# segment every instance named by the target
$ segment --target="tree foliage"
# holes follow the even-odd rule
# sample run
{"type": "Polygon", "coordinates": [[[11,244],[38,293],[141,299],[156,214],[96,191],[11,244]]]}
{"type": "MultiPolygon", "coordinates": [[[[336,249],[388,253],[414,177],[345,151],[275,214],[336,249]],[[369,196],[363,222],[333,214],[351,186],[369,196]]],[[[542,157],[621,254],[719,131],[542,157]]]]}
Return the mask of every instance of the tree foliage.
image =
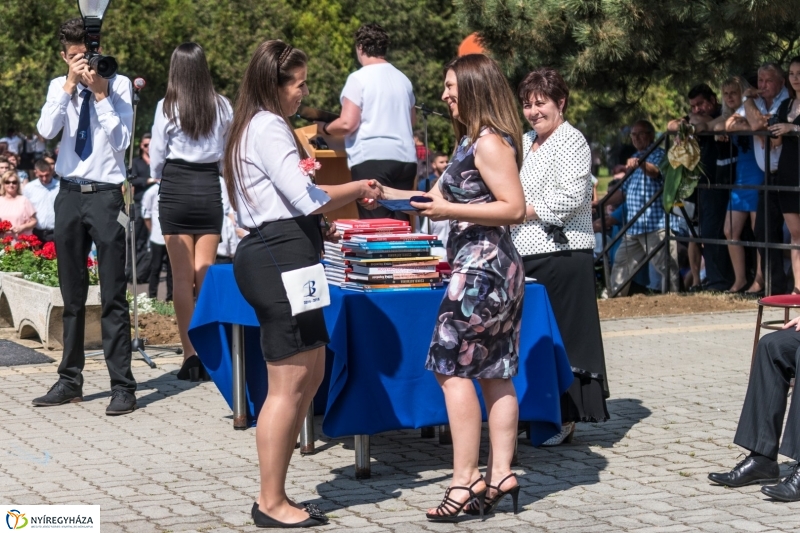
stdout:
{"type": "MultiPolygon", "coordinates": [[[[454,56],[464,30],[459,27],[451,0],[389,0],[382,3],[350,0],[113,0],[103,23],[103,52],[116,56],[123,74],[144,77],[149,84],[142,93],[137,122],[137,135],[149,131],[156,103],[165,94],[170,55],[180,42],[195,41],[204,47],[217,91],[233,99],[252,52],[262,40],[277,38],[286,40],[310,55],[308,104],[336,111],[340,109],[339,94],[348,74],[358,68],[353,43],[354,32],[361,23],[378,22],[389,31],[393,42],[388,58],[411,78],[418,102],[436,103],[441,91],[441,67],[454,56]]],[[[79,14],[73,0],[4,0],[0,16],[0,126],[18,127],[25,132],[33,131],[44,101],[49,80],[66,72],[66,66],[60,58],[57,31],[61,22],[79,14]]],[[[451,146],[449,121],[431,120],[432,139],[435,147],[451,146]]]]}
{"type": "Polygon", "coordinates": [[[545,65],[557,68],[588,103],[584,119],[595,124],[615,124],[632,115],[653,110],[651,98],[660,93],[684,90],[693,83],[704,81],[716,86],[728,74],[751,74],[764,59],[784,62],[796,52],[800,35],[800,0],[572,0],[456,0],[465,25],[478,32],[484,44],[501,63],[514,83],[531,69],[545,65]]]}

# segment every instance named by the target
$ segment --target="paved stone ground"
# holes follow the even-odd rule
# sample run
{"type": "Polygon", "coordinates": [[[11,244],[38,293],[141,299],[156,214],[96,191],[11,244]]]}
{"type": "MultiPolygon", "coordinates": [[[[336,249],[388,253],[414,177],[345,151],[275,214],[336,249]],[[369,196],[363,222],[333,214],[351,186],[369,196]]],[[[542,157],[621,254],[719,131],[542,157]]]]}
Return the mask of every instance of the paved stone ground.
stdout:
{"type": "MultiPolygon", "coordinates": [[[[318,454],[308,457],[294,456],[290,472],[290,496],[315,502],[332,517],[325,531],[393,532],[466,530],[567,532],[798,531],[800,505],[769,502],[755,486],[732,491],[707,482],[707,472],[731,469],[742,451],[731,444],[747,382],[755,312],[736,313],[607,321],[603,325],[612,397],[608,405],[613,419],[604,424],[580,424],[573,444],[553,449],[535,449],[520,441],[518,473],[523,511],[515,516],[505,511],[483,522],[469,517],[456,526],[426,523],[422,510],[437,503],[448,481],[451,449],[414,431],[389,432],[372,438],[372,480],[354,480],[352,439],[317,439],[318,454]]],[[[84,403],[52,408],[32,408],[29,401],[54,383],[56,364],[0,368],[0,502],[27,504],[100,504],[104,532],[187,531],[255,531],[248,515],[258,486],[254,431],[233,431],[230,411],[212,384],[188,384],[173,377],[179,361],[175,358],[158,358],[159,368],[152,370],[139,361],[133,370],[140,383],[139,410],[131,416],[105,417],[107,374],[101,358],[87,364],[84,403]]],[[[792,464],[782,456],[784,472],[792,464]]],[[[509,500],[500,509],[510,511],[509,500]]]]}

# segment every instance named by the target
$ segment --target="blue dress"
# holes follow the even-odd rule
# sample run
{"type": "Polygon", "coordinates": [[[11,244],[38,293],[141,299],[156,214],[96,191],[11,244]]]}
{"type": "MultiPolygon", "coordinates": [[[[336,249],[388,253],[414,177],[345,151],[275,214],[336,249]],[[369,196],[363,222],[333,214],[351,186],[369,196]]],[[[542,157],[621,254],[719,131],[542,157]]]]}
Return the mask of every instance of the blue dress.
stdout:
{"type": "MultiPolygon", "coordinates": [[[[763,184],[764,173],[759,167],[756,161],[753,146],[753,137],[741,136],[731,136],[732,142],[738,149],[738,158],[736,164],[736,175],[735,184],[759,185],[763,184]]],[[[758,191],[746,189],[731,189],[728,211],[756,212],[758,203],[758,191]]]]}
{"type": "MultiPolygon", "coordinates": [[[[514,245],[507,227],[493,227],[452,220],[450,224],[450,234],[446,245],[448,260],[452,266],[452,274],[448,289],[441,304],[426,363],[425,368],[440,374],[468,378],[511,378],[517,374],[520,326],[525,288],[525,272],[523,262],[514,245]]],[[[476,204],[496,201],[476,167],[474,155],[475,145],[461,142],[451,163],[440,179],[442,196],[452,203],[476,204]]]]}

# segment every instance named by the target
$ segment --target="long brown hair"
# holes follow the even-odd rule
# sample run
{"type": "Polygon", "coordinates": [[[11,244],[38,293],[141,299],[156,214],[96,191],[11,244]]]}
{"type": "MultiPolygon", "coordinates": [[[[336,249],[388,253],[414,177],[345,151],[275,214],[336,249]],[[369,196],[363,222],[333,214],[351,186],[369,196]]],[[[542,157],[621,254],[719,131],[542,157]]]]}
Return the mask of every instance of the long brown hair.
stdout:
{"type": "Polygon", "coordinates": [[[162,109],[170,122],[180,122],[180,129],[195,141],[211,134],[218,115],[223,109],[222,98],[215,92],[207,61],[202,47],[196,43],[188,42],[180,45],[174,50],[171,57],[167,88],[162,109]]]}
{"type": "Polygon", "coordinates": [[[473,144],[479,137],[482,129],[488,127],[497,133],[510,136],[514,145],[518,169],[522,163],[522,129],[513,94],[504,75],[495,61],[482,54],[469,54],[457,58],[447,64],[444,70],[445,76],[450,69],[455,73],[458,92],[457,102],[459,117],[452,120],[457,141],[466,135],[473,144]]]}
{"type": "MultiPolygon", "coordinates": [[[[244,136],[253,117],[262,110],[271,112],[283,118],[288,123],[287,117],[280,105],[279,88],[294,80],[294,71],[306,65],[308,61],[306,54],[301,50],[294,48],[280,40],[270,40],[260,44],[253,54],[246,70],[236,98],[233,119],[229,130],[225,149],[223,174],[231,205],[235,210],[237,202],[236,195],[237,186],[246,200],[249,200],[242,176],[240,151],[244,136]]],[[[302,149],[298,144],[298,152],[302,155],[302,149]]]]}

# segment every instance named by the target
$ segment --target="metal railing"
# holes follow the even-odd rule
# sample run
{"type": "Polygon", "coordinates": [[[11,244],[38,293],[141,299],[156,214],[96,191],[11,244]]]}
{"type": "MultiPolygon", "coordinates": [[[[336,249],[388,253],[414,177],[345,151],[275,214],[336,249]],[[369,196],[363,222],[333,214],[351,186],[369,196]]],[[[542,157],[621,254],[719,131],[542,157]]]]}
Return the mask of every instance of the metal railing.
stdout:
{"type": "MultiPolygon", "coordinates": [[[[722,239],[706,236],[698,236],[685,208],[681,206],[679,210],[685,221],[690,233],[689,237],[671,234],[670,221],[672,213],[664,212],[665,239],[647,253],[645,258],[616,289],[612,289],[610,261],[609,253],[616,243],[626,235],[629,230],[653,203],[660,199],[663,192],[663,184],[623,226],[617,234],[609,240],[606,230],[606,218],[605,207],[612,195],[624,185],[637,169],[628,170],[618,184],[607,191],[606,195],[596,203],[602,228],[602,251],[596,262],[603,262],[604,277],[609,297],[614,297],[666,246],[669,251],[670,241],[714,245],[730,245],[759,248],[763,250],[765,267],[763,271],[765,294],[771,295],[770,250],[800,250],[800,245],[769,242],[769,233],[770,193],[791,192],[800,192],[800,186],[771,185],[775,173],[770,171],[771,142],[770,131],[757,131],[713,132],[700,132],[695,135],[706,137],[728,136],[728,142],[733,143],[731,136],[765,137],[764,156],[764,183],[759,185],[736,184],[732,164],[729,183],[713,183],[708,175],[702,176],[696,188],[700,190],[754,190],[765,193],[759,199],[763,204],[763,241],[747,241],[722,239]]],[[[657,148],[663,144],[665,150],[669,151],[671,138],[676,132],[668,132],[659,136],[639,159],[646,159],[657,148]]],[[[664,292],[669,292],[670,261],[666,261],[662,285],[664,292]]],[[[703,217],[699,200],[696,204],[696,218],[703,217]]],[[[783,136],[799,138],[800,134],[791,132],[783,136]]],[[[800,164],[798,164],[798,185],[800,185],[800,164]]]]}

